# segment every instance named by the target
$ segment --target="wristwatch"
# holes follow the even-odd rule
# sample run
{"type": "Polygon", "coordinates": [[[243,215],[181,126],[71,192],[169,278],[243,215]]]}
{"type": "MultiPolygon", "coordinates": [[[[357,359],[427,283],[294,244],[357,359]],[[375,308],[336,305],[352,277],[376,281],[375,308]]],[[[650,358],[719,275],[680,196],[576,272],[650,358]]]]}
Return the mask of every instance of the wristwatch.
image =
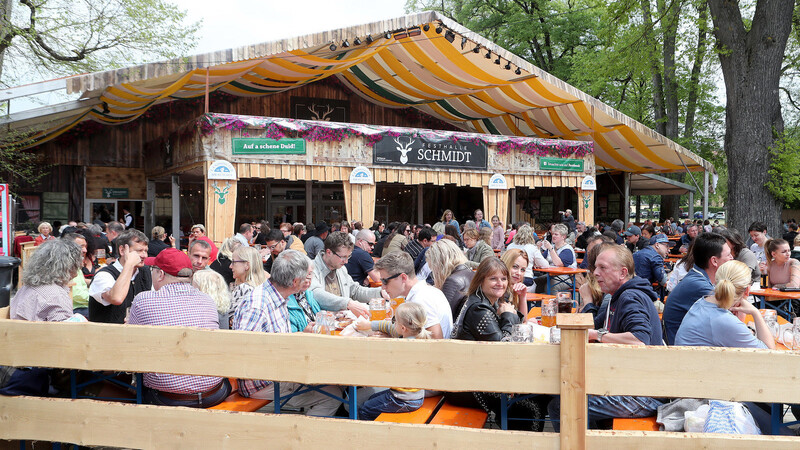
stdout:
{"type": "Polygon", "coordinates": [[[597,331],[597,342],[602,343],[603,337],[609,332],[606,328],[602,328],[598,330],[597,331]]]}

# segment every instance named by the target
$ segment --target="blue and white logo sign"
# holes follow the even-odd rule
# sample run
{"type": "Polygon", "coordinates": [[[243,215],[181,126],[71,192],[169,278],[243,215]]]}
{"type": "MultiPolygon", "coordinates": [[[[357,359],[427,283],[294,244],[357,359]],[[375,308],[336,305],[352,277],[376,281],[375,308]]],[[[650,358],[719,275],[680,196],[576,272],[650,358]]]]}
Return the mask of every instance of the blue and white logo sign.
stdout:
{"type": "Polygon", "coordinates": [[[497,173],[490,178],[488,185],[488,189],[508,190],[508,185],[504,175],[497,173]]]}
{"type": "Polygon", "coordinates": [[[593,191],[597,189],[596,183],[594,177],[588,175],[583,178],[583,179],[581,183],[581,190],[589,190],[593,191]]]}
{"type": "Polygon", "coordinates": [[[374,184],[374,179],[372,174],[370,170],[366,167],[362,166],[358,166],[352,170],[348,181],[352,184],[374,184]]]}
{"type": "Polygon", "coordinates": [[[218,160],[213,162],[209,168],[207,176],[208,180],[237,180],[236,172],[233,166],[230,162],[222,160],[218,160]]]}

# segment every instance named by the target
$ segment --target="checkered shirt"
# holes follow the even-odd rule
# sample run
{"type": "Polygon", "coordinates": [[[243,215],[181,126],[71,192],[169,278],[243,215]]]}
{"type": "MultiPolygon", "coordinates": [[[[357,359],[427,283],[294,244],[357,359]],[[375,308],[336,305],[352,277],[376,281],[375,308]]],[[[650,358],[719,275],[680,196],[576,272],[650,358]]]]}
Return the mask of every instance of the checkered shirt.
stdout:
{"type": "MultiPolygon", "coordinates": [[[[244,298],[234,314],[233,329],[249,331],[255,331],[269,333],[291,333],[287,301],[275,288],[272,282],[268,280],[260,286],[254,288],[249,297],[244,298]]],[[[269,386],[272,381],[262,380],[239,380],[239,393],[247,398],[252,394],[269,386]]]]}
{"type": "MultiPolygon", "coordinates": [[[[206,329],[219,329],[219,318],[214,301],[207,295],[187,283],[172,283],[164,286],[160,289],[142,292],[133,299],[128,323],[134,325],[175,326],[196,327],[206,329]]],[[[145,373],[143,379],[145,386],[159,391],[183,394],[193,394],[207,391],[217,385],[222,379],[218,377],[191,376],[157,373],[145,373]]]]}

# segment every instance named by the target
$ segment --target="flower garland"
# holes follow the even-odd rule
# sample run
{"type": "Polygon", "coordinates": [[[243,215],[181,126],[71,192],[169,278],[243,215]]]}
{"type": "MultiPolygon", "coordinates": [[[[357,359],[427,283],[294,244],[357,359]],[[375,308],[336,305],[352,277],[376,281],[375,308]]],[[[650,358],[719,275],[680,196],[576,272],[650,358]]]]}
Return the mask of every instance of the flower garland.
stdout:
{"type": "MultiPolygon", "coordinates": [[[[593,142],[569,141],[553,139],[524,138],[457,132],[416,129],[394,129],[355,124],[329,123],[290,119],[261,118],[220,114],[205,114],[197,122],[203,137],[212,134],[218,129],[238,130],[263,128],[267,139],[279,140],[288,137],[304,139],[311,142],[341,142],[345,139],[355,137],[364,138],[370,146],[387,137],[393,138],[403,136],[433,140],[448,139],[457,142],[469,141],[477,145],[483,143],[497,145],[497,153],[503,155],[515,151],[530,155],[541,156],[575,157],[580,158],[593,153],[593,142]]],[[[250,137],[249,133],[242,131],[242,137],[250,137]]]]}

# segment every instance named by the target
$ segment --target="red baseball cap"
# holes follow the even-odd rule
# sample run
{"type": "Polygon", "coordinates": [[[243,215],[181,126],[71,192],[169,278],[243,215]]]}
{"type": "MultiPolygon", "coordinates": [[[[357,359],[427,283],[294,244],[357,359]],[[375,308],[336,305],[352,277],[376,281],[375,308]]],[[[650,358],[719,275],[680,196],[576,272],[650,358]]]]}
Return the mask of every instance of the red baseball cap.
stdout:
{"type": "Polygon", "coordinates": [[[163,250],[155,257],[149,257],[145,259],[144,264],[150,266],[156,266],[168,274],[174,276],[190,276],[192,271],[192,264],[190,258],[183,252],[175,248],[168,248],[163,250]],[[188,269],[184,275],[179,275],[182,269],[188,269]]]}

